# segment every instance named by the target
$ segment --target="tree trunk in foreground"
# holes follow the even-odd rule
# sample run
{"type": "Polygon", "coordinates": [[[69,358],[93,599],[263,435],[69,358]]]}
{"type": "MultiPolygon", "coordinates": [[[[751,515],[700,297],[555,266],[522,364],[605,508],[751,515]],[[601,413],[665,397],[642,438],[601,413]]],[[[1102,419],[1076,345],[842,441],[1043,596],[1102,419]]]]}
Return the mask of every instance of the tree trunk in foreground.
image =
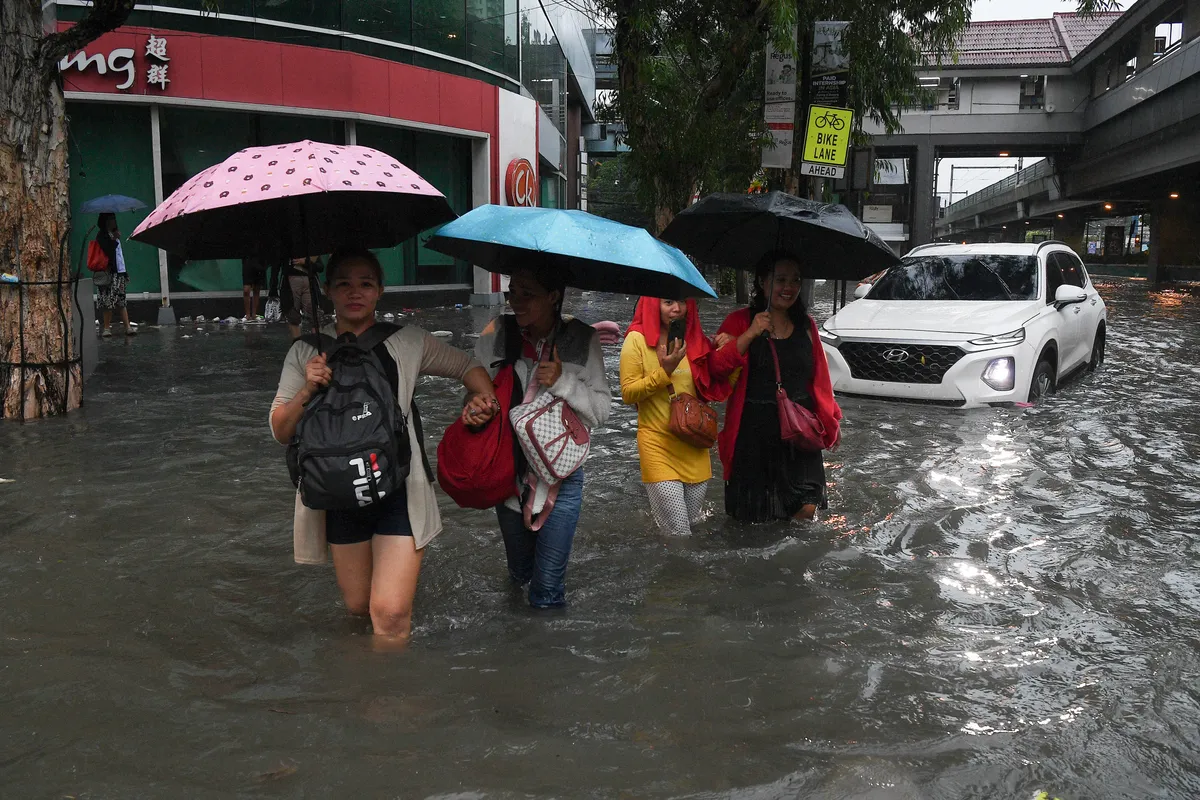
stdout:
{"type": "Polygon", "coordinates": [[[68,256],[63,252],[69,227],[68,177],[64,98],[58,84],[42,68],[43,29],[39,3],[26,1],[0,5],[4,37],[0,60],[0,270],[20,276],[21,284],[0,284],[0,387],[4,397],[0,415],[9,418],[31,418],[53,415],[78,407],[81,401],[81,376],[79,365],[63,364],[76,356],[71,345],[71,308],[70,285],[38,285],[59,280],[69,274],[68,256]]]}
{"type": "Polygon", "coordinates": [[[18,275],[20,284],[0,283],[0,417],[28,419],[63,413],[80,406],[82,399],[81,365],[69,363],[79,356],[72,342],[71,258],[66,249],[70,223],[65,102],[57,69],[60,58],[124,23],[133,7],[133,0],[96,0],[84,19],[63,34],[44,31],[41,0],[0,0],[0,271],[18,275]]]}

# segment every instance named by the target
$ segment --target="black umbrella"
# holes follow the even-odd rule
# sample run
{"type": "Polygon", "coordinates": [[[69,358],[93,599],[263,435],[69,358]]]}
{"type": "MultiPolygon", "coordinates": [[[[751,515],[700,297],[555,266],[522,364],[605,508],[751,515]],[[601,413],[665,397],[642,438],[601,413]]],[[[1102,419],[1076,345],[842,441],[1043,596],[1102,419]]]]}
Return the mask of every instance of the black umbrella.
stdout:
{"type": "Polygon", "coordinates": [[[753,269],[767,254],[782,252],[796,259],[803,269],[804,277],[840,281],[856,281],[899,263],[899,259],[885,242],[842,205],[825,204],[798,198],[779,191],[765,194],[713,193],[680,213],[662,233],[661,238],[700,261],[738,269],[753,269]]]}

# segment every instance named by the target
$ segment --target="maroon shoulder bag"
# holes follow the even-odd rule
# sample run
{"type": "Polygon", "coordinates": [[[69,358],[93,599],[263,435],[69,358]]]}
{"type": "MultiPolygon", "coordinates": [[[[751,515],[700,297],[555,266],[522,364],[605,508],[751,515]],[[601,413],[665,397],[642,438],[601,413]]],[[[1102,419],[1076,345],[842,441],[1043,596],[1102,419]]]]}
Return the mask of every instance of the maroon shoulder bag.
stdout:
{"type": "Polygon", "coordinates": [[[774,340],[767,338],[773,359],[777,386],[776,399],[782,440],[796,449],[803,451],[822,451],[825,429],[815,414],[800,404],[790,399],[782,385],[780,365],[774,340]]]}

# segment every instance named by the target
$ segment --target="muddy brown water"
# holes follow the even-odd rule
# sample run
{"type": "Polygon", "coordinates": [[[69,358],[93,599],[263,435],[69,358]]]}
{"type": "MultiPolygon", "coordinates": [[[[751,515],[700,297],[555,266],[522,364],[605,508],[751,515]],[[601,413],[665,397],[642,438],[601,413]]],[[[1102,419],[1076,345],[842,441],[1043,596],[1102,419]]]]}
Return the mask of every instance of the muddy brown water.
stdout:
{"type": "MultiPolygon", "coordinates": [[[[1029,798],[1042,789],[1059,798],[1192,798],[1200,796],[1200,439],[1200,297],[1123,281],[1101,281],[1111,320],[1107,366],[1032,410],[957,411],[846,399],[844,448],[830,457],[831,511],[815,525],[740,526],[722,518],[720,485],[710,491],[711,518],[686,540],[655,532],[637,475],[634,412],[621,406],[595,438],[564,613],[532,613],[508,585],[494,515],[442,505],[447,530],[431,547],[418,589],[415,640],[404,654],[373,653],[365,625],[344,615],[330,569],[291,564],[290,492],[280,447],[268,436],[267,409],[287,345],[284,330],[184,326],[106,342],[82,412],[42,423],[0,425],[0,534],[0,796],[17,798],[270,797],[607,798],[1029,798]]],[[[488,316],[483,311],[419,311],[407,319],[468,347],[488,316]]],[[[419,393],[431,440],[457,410],[457,394],[446,381],[428,380],[419,393]]],[[[589,295],[572,301],[583,318],[627,321],[634,299],[589,295]]],[[[730,307],[716,302],[704,310],[710,331],[730,307]]],[[[619,350],[606,350],[614,387],[619,350]]],[[[829,297],[821,295],[815,314],[830,314],[829,297]]]]}

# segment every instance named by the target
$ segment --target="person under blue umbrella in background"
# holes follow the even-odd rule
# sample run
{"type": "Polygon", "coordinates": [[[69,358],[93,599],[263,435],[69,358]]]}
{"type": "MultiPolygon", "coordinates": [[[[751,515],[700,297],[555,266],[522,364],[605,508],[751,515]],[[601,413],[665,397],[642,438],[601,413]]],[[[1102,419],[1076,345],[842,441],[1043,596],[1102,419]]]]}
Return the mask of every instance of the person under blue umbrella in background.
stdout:
{"type": "Polygon", "coordinates": [[[126,291],[128,276],[119,229],[115,214],[111,213],[103,213],[98,216],[96,242],[108,258],[107,282],[98,286],[98,306],[102,311],[101,337],[108,338],[112,336],[111,325],[114,311],[119,310],[126,337],[137,335],[137,331],[131,326],[126,303],[126,291]]]}

